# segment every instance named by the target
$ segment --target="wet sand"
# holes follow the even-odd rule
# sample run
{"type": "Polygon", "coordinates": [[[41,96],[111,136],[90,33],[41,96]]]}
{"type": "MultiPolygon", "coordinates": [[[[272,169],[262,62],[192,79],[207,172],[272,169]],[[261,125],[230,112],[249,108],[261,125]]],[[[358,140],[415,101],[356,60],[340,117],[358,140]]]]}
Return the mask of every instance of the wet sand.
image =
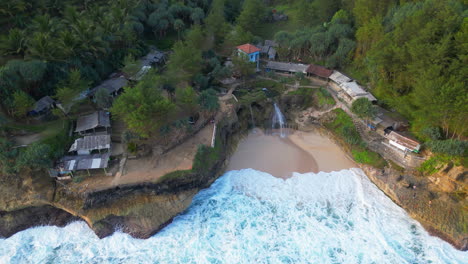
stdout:
{"type": "Polygon", "coordinates": [[[318,170],[326,172],[337,171],[344,169],[355,168],[359,167],[351,159],[347,157],[344,151],[336,144],[331,139],[316,132],[309,132],[297,131],[288,137],[296,145],[314,157],[318,165],[318,170]]]}
{"type": "Polygon", "coordinates": [[[328,138],[314,132],[293,131],[287,138],[282,138],[277,135],[266,135],[258,129],[253,133],[251,132],[245,139],[241,140],[235,153],[231,157],[226,171],[250,168],[266,172],[276,177],[285,178],[291,177],[293,172],[297,172],[302,173],[323,171],[327,172],[334,171],[356,167],[355,163],[348,159],[341,149],[333,142],[328,138]]]}

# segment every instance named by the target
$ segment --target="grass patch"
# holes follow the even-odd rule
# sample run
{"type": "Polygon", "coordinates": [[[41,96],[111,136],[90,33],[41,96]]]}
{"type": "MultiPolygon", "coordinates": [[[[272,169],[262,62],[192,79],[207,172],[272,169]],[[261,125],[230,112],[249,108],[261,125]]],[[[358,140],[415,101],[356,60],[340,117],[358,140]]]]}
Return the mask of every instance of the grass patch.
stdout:
{"type": "Polygon", "coordinates": [[[453,157],[446,155],[440,154],[442,155],[437,155],[433,156],[427,160],[422,163],[418,170],[419,171],[426,175],[431,175],[437,172],[443,165],[448,163],[452,161],[456,161],[457,160],[453,157]]]}
{"type": "Polygon", "coordinates": [[[29,132],[34,133],[38,133],[42,132],[55,123],[59,122],[57,121],[53,121],[51,122],[43,123],[35,125],[27,124],[13,123],[9,123],[5,125],[5,128],[11,130],[20,130],[29,132]]]}
{"type": "Polygon", "coordinates": [[[322,88],[319,88],[315,95],[316,95],[319,107],[332,106],[336,104],[335,100],[325,88],[321,87],[322,88]]]}
{"type": "Polygon", "coordinates": [[[245,93],[241,96],[236,95],[238,98],[239,102],[243,105],[249,105],[255,102],[263,101],[263,100],[267,99],[267,97],[265,93],[260,89],[256,89],[253,91],[245,93]]]}
{"type": "Polygon", "coordinates": [[[39,142],[49,145],[51,148],[51,157],[55,159],[59,158],[64,155],[66,150],[71,144],[74,138],[73,137],[69,137],[68,133],[71,125],[69,121],[65,120],[61,120],[60,126],[51,129],[49,134],[39,142]]]}
{"type": "Polygon", "coordinates": [[[358,163],[370,165],[377,168],[382,168],[386,165],[386,161],[378,154],[366,148],[365,143],[361,138],[359,133],[356,128],[351,117],[346,114],[342,109],[336,109],[332,111],[336,114],[336,115],[333,121],[326,123],[325,122],[325,126],[332,131],[346,143],[349,145],[353,159],[358,163]]]}
{"type": "Polygon", "coordinates": [[[336,109],[332,111],[336,114],[336,115],[333,121],[324,125],[331,130],[340,137],[347,143],[351,145],[363,146],[364,144],[353,122],[351,117],[346,114],[342,109],[336,109]]]}
{"type": "Polygon", "coordinates": [[[77,175],[79,176],[75,176],[72,178],[72,182],[75,183],[80,183],[86,178],[82,175],[77,175]]]}
{"type": "Polygon", "coordinates": [[[386,163],[384,159],[377,153],[363,148],[355,147],[350,151],[352,151],[352,155],[354,160],[359,163],[364,164],[370,165],[377,168],[381,168],[385,167],[386,163]]]}
{"type": "Polygon", "coordinates": [[[219,158],[222,153],[222,144],[216,140],[215,145],[216,146],[212,148],[208,146],[204,145],[200,145],[195,156],[192,170],[199,173],[205,173],[211,169],[219,159],[219,158]]]}
{"type": "Polygon", "coordinates": [[[288,92],[287,96],[296,96],[300,98],[297,98],[301,101],[301,105],[303,108],[307,108],[312,106],[314,103],[314,90],[309,88],[299,88],[295,90],[288,92]]]}
{"type": "Polygon", "coordinates": [[[192,170],[177,170],[179,171],[174,171],[166,174],[158,179],[159,182],[161,182],[177,178],[182,177],[183,177],[192,173],[192,170]]]}
{"type": "Polygon", "coordinates": [[[258,79],[253,82],[253,86],[256,88],[266,88],[271,92],[273,92],[274,96],[281,94],[286,90],[286,87],[284,85],[273,80],[262,79],[258,79]]]}
{"type": "Polygon", "coordinates": [[[299,84],[302,86],[308,86],[312,84],[311,80],[307,78],[303,78],[299,80],[299,84]]]}

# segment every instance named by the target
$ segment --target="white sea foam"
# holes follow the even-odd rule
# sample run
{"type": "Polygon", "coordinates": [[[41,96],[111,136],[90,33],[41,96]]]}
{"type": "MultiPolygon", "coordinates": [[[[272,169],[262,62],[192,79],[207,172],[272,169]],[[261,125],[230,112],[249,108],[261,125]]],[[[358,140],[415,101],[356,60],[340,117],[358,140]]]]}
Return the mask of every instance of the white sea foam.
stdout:
{"type": "Polygon", "coordinates": [[[355,169],[329,173],[307,174],[297,174],[285,181],[262,172],[249,169],[228,172],[207,189],[197,195],[188,211],[177,217],[172,224],[156,235],[146,240],[136,239],[119,232],[101,240],[82,222],[75,222],[63,228],[53,227],[42,227],[32,228],[16,234],[8,239],[0,240],[0,263],[292,263],[396,263],[466,263],[468,253],[460,251],[438,238],[429,236],[419,223],[412,219],[370,182],[361,170],[355,169]]]}

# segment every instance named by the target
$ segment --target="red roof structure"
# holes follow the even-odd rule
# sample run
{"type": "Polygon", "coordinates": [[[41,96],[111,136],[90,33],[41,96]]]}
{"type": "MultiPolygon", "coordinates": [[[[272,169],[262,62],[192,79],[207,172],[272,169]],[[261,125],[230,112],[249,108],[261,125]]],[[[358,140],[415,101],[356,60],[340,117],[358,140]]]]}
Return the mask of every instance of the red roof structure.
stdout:
{"type": "Polygon", "coordinates": [[[323,78],[327,78],[332,74],[333,70],[328,69],[322,66],[311,64],[310,64],[306,71],[308,73],[310,73],[318,76],[323,78]]]}
{"type": "Polygon", "coordinates": [[[255,46],[251,44],[242,44],[244,45],[237,46],[237,49],[242,51],[246,53],[247,54],[256,53],[254,52],[258,52],[261,50],[255,46]]]}

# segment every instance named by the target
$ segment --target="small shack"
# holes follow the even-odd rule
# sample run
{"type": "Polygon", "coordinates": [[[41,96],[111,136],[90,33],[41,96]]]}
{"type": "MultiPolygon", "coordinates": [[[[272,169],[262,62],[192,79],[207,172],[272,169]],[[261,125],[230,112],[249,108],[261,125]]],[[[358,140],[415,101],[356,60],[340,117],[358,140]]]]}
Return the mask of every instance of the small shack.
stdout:
{"type": "Polygon", "coordinates": [[[152,50],[152,51],[142,58],[140,59],[138,63],[140,68],[137,73],[132,76],[129,77],[129,80],[134,81],[139,81],[149,72],[152,67],[157,67],[165,64],[166,62],[166,57],[164,53],[155,49],[152,50]]]}
{"type": "Polygon", "coordinates": [[[265,67],[267,71],[271,71],[287,73],[291,74],[300,72],[306,74],[306,71],[309,65],[294,63],[279,62],[273,61],[268,61],[266,66],[265,67]]]}
{"type": "Polygon", "coordinates": [[[89,155],[96,151],[100,153],[109,151],[111,147],[111,135],[91,135],[89,136],[85,136],[82,138],[77,138],[70,148],[69,152],[77,153],[79,155],[89,155]]]}
{"type": "Polygon", "coordinates": [[[56,108],[57,104],[57,102],[49,96],[44,96],[35,103],[34,107],[30,112],[29,110],[28,115],[33,116],[43,115],[48,113],[51,109],[56,108]]]}
{"type": "Polygon", "coordinates": [[[105,132],[107,133],[109,128],[111,127],[110,122],[110,118],[108,113],[103,111],[97,111],[88,115],[80,116],[77,120],[76,125],[75,132],[81,135],[93,134],[97,132],[105,132]]]}
{"type": "Polygon", "coordinates": [[[260,50],[260,54],[266,57],[270,60],[275,60],[276,58],[277,53],[276,51],[276,47],[278,47],[278,44],[275,42],[271,40],[265,40],[263,45],[261,44],[257,45],[257,46],[260,50]]]}
{"type": "Polygon", "coordinates": [[[103,169],[105,173],[108,167],[108,163],[110,155],[108,152],[103,154],[82,155],[74,156],[65,156],[61,158],[57,165],[57,169],[53,170],[54,173],[49,173],[51,177],[57,177],[69,175],[73,175],[73,172],[78,171],[87,171],[89,176],[90,170],[94,170],[103,169]]]}
{"type": "Polygon", "coordinates": [[[155,49],[152,50],[140,60],[141,64],[142,67],[147,66],[157,66],[165,64],[166,60],[166,57],[164,53],[155,49]]]}
{"type": "Polygon", "coordinates": [[[99,85],[94,88],[89,92],[89,96],[93,99],[96,93],[99,89],[105,89],[108,93],[110,96],[114,97],[121,93],[128,82],[126,78],[122,75],[120,75],[120,76],[105,80],[99,85]]]}
{"type": "Polygon", "coordinates": [[[394,131],[390,131],[386,136],[389,141],[389,144],[405,152],[413,152],[418,153],[420,149],[420,143],[410,138],[406,135],[401,134],[394,131]]]}
{"type": "Polygon", "coordinates": [[[307,69],[306,71],[308,76],[316,77],[320,79],[322,79],[328,81],[328,80],[330,76],[333,72],[333,70],[327,68],[319,65],[311,64],[310,64],[307,69]]]}
{"type": "Polygon", "coordinates": [[[409,126],[409,122],[406,119],[396,112],[391,112],[379,106],[374,106],[374,107],[376,111],[376,117],[371,121],[377,128],[381,128],[377,131],[380,132],[386,129],[392,130],[395,131],[403,131],[407,130],[409,126]]]}
{"type": "Polygon", "coordinates": [[[236,47],[237,49],[238,55],[245,54],[248,58],[250,62],[255,62],[257,65],[257,70],[259,66],[260,50],[260,49],[255,46],[251,44],[247,43],[236,47]]]}
{"type": "Polygon", "coordinates": [[[364,90],[358,83],[342,73],[337,71],[333,71],[329,78],[332,82],[330,84],[331,88],[337,92],[339,97],[346,101],[348,104],[352,104],[356,99],[361,98],[366,98],[374,104],[377,100],[372,94],[364,90]]]}

